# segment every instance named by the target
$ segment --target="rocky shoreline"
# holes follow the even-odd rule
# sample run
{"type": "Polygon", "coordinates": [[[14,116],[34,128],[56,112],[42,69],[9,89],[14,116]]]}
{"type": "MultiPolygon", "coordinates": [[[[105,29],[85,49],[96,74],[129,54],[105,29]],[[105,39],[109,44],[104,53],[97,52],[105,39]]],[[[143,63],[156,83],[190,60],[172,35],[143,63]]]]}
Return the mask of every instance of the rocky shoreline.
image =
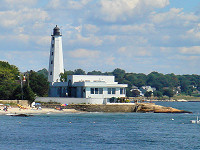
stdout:
{"type": "Polygon", "coordinates": [[[161,113],[193,113],[188,111],[182,110],[176,109],[176,108],[161,106],[162,105],[157,105],[153,103],[138,103],[140,104],[136,104],[136,112],[142,112],[146,113],[146,112],[161,113]]]}
{"type": "Polygon", "coordinates": [[[57,104],[53,105],[46,105],[42,106],[42,109],[35,109],[29,108],[25,109],[13,108],[9,108],[8,111],[6,111],[0,110],[0,115],[4,115],[11,114],[9,115],[16,114],[47,114],[68,113],[95,112],[115,113],[121,113],[119,112],[130,113],[193,113],[188,111],[176,109],[176,108],[160,106],[161,105],[157,105],[154,103],[113,103],[109,104],[71,104],[64,107],[61,107],[61,106],[57,104]],[[60,110],[56,110],[55,107],[63,108],[60,110]]]}
{"type": "Polygon", "coordinates": [[[193,113],[191,112],[170,107],[166,107],[154,104],[155,103],[126,103],[120,104],[120,103],[118,104],[108,104],[104,105],[86,104],[72,104],[67,106],[66,108],[74,109],[79,111],[94,112],[130,112],[135,113],[133,112],[144,113],[150,113],[148,112],[157,113],[193,113]]]}

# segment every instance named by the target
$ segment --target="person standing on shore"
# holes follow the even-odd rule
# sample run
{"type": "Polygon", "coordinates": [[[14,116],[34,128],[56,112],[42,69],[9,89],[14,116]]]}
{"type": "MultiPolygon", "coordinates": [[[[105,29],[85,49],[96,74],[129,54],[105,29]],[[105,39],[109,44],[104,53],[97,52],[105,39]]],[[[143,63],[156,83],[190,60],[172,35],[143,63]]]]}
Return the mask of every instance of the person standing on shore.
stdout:
{"type": "Polygon", "coordinates": [[[5,105],[3,110],[6,112],[8,108],[7,109],[7,105],[6,107],[5,105]]]}

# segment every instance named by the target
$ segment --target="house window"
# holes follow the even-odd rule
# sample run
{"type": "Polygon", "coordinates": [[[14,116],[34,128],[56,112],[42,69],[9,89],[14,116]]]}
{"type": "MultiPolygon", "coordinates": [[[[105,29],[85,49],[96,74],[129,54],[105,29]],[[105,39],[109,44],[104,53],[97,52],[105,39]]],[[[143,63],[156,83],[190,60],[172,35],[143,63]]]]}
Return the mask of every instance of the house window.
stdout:
{"type": "Polygon", "coordinates": [[[103,88],[99,88],[99,94],[103,94],[103,88]]]}
{"type": "Polygon", "coordinates": [[[103,88],[91,88],[91,94],[103,94],[103,88]]]}
{"type": "Polygon", "coordinates": [[[98,94],[98,88],[95,88],[95,94],[98,94]]]}
{"type": "Polygon", "coordinates": [[[94,88],[91,88],[91,94],[94,94],[94,88]]]}
{"type": "Polygon", "coordinates": [[[108,88],[108,94],[115,94],[116,93],[116,89],[114,88],[108,88]]]}
{"type": "Polygon", "coordinates": [[[120,94],[125,94],[125,89],[124,88],[120,88],[120,94]]]}
{"type": "Polygon", "coordinates": [[[115,94],[116,90],[115,88],[112,88],[112,94],[115,94]]]}
{"type": "Polygon", "coordinates": [[[111,88],[108,88],[108,94],[111,94],[111,88]]]}

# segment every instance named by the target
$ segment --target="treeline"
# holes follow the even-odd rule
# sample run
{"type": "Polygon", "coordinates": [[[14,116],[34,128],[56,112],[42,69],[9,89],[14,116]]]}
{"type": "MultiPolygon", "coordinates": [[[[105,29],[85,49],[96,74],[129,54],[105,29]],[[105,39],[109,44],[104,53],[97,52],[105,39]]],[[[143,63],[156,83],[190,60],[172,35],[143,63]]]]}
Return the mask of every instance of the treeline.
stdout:
{"type": "MultiPolygon", "coordinates": [[[[156,88],[154,95],[160,97],[163,95],[167,95],[168,92],[174,92],[174,94],[178,92],[185,95],[200,96],[199,92],[200,90],[200,75],[176,75],[172,73],[170,74],[164,74],[156,72],[152,72],[147,75],[142,73],[127,73],[123,70],[118,68],[110,72],[92,71],[86,73],[84,70],[80,69],[66,71],[62,74],[60,79],[63,82],[67,80],[67,75],[115,75],[115,80],[121,84],[128,84],[128,88],[126,89],[128,97],[133,96],[137,96],[131,90],[133,85],[139,88],[143,86],[150,86],[156,88]]],[[[11,65],[7,62],[0,61],[0,99],[27,99],[33,101],[36,96],[45,97],[43,96],[48,96],[48,90],[49,86],[48,79],[48,72],[45,68],[36,72],[32,70],[22,73],[20,73],[18,67],[11,65]]]]}
{"type": "Polygon", "coordinates": [[[49,83],[48,84],[46,73],[44,73],[44,70],[36,72],[31,70],[24,73],[20,73],[18,68],[16,66],[12,65],[11,65],[7,62],[0,61],[0,98],[1,100],[18,99],[19,100],[24,99],[32,101],[30,102],[34,101],[35,97],[38,96],[46,96],[48,95],[48,91],[49,83]]]}
{"type": "Polygon", "coordinates": [[[68,75],[114,75],[116,81],[122,84],[128,84],[127,92],[127,96],[133,96],[135,95],[131,91],[133,85],[138,87],[139,88],[143,86],[150,86],[156,88],[156,92],[154,92],[155,96],[159,96],[166,95],[165,93],[167,93],[173,91],[175,95],[176,94],[178,90],[178,93],[181,94],[193,96],[200,96],[199,92],[200,90],[200,75],[194,75],[196,74],[190,75],[176,75],[172,73],[170,74],[164,74],[156,72],[152,72],[147,75],[142,73],[127,73],[123,70],[118,68],[110,72],[106,72],[102,73],[101,71],[94,71],[96,70],[86,73],[85,71],[81,69],[77,69],[73,71],[65,71],[65,73],[61,75],[61,80],[66,82],[67,76],[68,75]]]}

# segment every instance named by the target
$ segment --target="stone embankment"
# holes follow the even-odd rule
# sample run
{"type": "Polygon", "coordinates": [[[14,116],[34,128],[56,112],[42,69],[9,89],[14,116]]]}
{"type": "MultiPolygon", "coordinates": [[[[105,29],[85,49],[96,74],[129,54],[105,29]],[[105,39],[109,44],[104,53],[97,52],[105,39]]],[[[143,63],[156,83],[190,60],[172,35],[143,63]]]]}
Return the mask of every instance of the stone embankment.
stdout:
{"type": "Polygon", "coordinates": [[[137,112],[144,113],[148,112],[157,113],[190,113],[192,112],[177,109],[170,107],[166,107],[158,105],[156,105],[153,103],[144,103],[128,104],[124,103],[126,104],[109,104],[103,105],[85,104],[76,104],[72,105],[72,104],[67,106],[66,108],[71,109],[80,110],[78,111],[95,112],[137,112]]]}

